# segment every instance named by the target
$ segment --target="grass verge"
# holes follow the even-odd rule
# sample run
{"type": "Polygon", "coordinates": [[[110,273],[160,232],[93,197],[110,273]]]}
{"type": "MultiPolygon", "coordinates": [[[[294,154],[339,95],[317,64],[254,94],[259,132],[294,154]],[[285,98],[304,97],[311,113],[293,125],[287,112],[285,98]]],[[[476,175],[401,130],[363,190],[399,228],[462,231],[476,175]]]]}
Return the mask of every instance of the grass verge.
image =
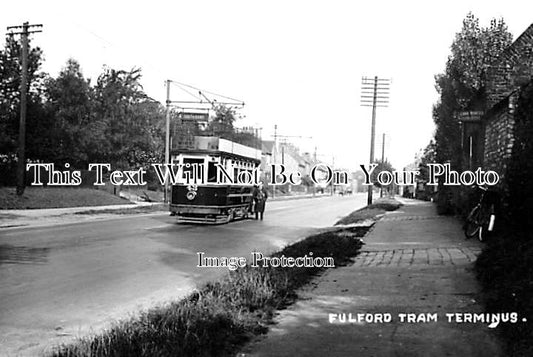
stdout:
{"type": "Polygon", "coordinates": [[[47,187],[27,187],[22,196],[17,196],[15,187],[2,187],[0,190],[0,209],[27,209],[50,208],[80,207],[85,206],[115,205],[120,204],[127,204],[131,202],[102,190],[87,188],[47,187]]]}
{"type": "Polygon", "coordinates": [[[159,203],[157,204],[149,205],[130,208],[110,209],[102,209],[96,210],[92,209],[78,212],[75,212],[76,215],[83,215],[104,214],[114,214],[121,215],[130,214],[151,213],[149,212],[168,211],[168,205],[163,203],[159,203]]]}
{"type": "MultiPolygon", "coordinates": [[[[207,284],[184,299],[166,306],[158,307],[142,313],[137,317],[120,322],[101,334],[80,339],[74,343],[60,346],[50,355],[55,357],[90,356],[233,356],[243,344],[253,337],[266,332],[276,310],[283,308],[292,303],[297,297],[297,290],[326,268],[320,267],[252,267],[248,265],[230,273],[225,277],[215,282],[207,284]]],[[[370,227],[352,227],[316,234],[286,247],[273,255],[297,258],[313,252],[314,257],[333,257],[336,266],[346,265],[359,253],[362,243],[358,237],[364,236],[370,227]]],[[[365,214],[380,212],[385,209],[370,208],[365,214]]]]}
{"type": "Polygon", "coordinates": [[[382,198],[377,200],[372,204],[351,213],[348,216],[344,217],[334,224],[337,225],[347,225],[357,223],[365,220],[374,219],[388,211],[393,211],[397,209],[403,205],[396,200],[392,198],[382,198]]]}

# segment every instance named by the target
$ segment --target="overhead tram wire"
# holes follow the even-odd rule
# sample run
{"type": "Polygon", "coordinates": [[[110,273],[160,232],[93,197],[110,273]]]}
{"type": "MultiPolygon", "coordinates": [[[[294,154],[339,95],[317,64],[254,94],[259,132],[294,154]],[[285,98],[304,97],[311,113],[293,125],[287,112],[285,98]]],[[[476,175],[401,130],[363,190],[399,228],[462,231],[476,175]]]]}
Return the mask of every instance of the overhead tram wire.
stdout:
{"type": "Polygon", "coordinates": [[[175,85],[178,88],[190,95],[197,100],[201,100],[200,96],[192,93],[183,87],[183,85],[176,83],[175,84],[172,80],[171,83],[175,85]]]}
{"type": "MultiPolygon", "coordinates": [[[[70,22],[75,26],[85,32],[89,34],[104,45],[106,48],[110,48],[114,49],[118,53],[122,53],[127,52],[134,55],[137,55],[137,53],[133,53],[130,49],[124,47],[116,44],[110,41],[92,30],[85,27],[79,24],[80,23],[70,22]]],[[[231,101],[236,103],[224,103],[217,101],[216,102],[220,104],[226,104],[240,106],[244,106],[244,101],[240,100],[213,92],[201,89],[191,85],[178,81],[174,80],[170,80],[172,84],[178,85],[192,89],[201,92],[209,94],[231,101]]],[[[157,66],[150,62],[146,60],[142,60],[142,66],[149,68],[153,71],[158,73],[161,78],[165,78],[167,75],[161,71],[160,66],[157,66]]],[[[191,93],[184,90],[184,88],[179,88],[181,89],[199,101],[201,101],[200,95],[196,95],[191,93]]]]}
{"type": "MultiPolygon", "coordinates": [[[[92,36],[103,44],[105,48],[109,48],[113,49],[117,53],[122,54],[127,53],[131,55],[138,56],[138,53],[135,53],[128,48],[116,44],[110,41],[104,37],[89,29],[83,26],[78,23],[70,21],[66,21],[69,23],[84,31],[92,36]]],[[[166,75],[160,70],[160,66],[157,66],[150,62],[145,60],[141,60],[143,67],[139,68],[148,68],[157,73],[162,77],[160,78],[165,78],[166,75]]]]}
{"type": "Polygon", "coordinates": [[[230,97],[226,96],[210,91],[198,88],[194,86],[174,80],[170,80],[171,84],[173,84],[177,86],[181,89],[185,91],[185,89],[180,87],[181,86],[189,88],[198,91],[198,97],[197,97],[189,92],[187,92],[197,99],[202,102],[201,96],[203,97],[209,102],[210,102],[213,106],[214,102],[221,104],[226,104],[230,105],[243,106],[245,105],[244,101],[230,97]],[[233,102],[235,103],[226,103],[220,102],[216,99],[212,100],[206,97],[204,93],[210,94],[214,96],[222,98],[233,102]]]}
{"type": "Polygon", "coordinates": [[[188,87],[192,89],[219,97],[230,100],[240,103],[244,103],[241,100],[226,96],[210,91],[198,88],[188,84],[183,83],[173,80],[170,81],[174,84],[175,84],[188,87]]]}

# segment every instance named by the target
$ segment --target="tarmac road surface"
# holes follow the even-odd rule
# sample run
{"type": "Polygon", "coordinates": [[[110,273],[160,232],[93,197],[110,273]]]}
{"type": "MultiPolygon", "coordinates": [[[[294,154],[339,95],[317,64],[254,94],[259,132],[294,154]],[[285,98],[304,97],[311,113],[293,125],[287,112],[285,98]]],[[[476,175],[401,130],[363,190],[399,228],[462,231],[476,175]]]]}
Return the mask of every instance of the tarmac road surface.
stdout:
{"type": "Polygon", "coordinates": [[[199,285],[228,272],[223,268],[197,268],[197,252],[205,252],[205,256],[245,256],[248,260],[253,250],[267,254],[289,243],[302,238],[319,228],[332,225],[337,219],[366,204],[366,194],[283,201],[268,201],[264,221],[246,220],[218,226],[178,225],[175,219],[167,214],[128,215],[106,220],[88,221],[51,227],[6,229],[0,231],[0,355],[37,355],[59,344],[101,329],[118,319],[127,317],[142,309],[182,297],[199,285]]]}

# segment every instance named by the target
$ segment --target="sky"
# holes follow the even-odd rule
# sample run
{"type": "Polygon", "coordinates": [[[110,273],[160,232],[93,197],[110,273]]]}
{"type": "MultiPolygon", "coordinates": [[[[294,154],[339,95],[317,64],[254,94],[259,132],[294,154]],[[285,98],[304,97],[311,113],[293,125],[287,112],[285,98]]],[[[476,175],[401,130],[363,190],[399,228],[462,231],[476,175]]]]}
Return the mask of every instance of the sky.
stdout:
{"type": "MultiPolygon", "coordinates": [[[[376,157],[381,157],[382,134],[385,133],[385,157],[399,170],[414,160],[415,154],[425,147],[433,136],[432,106],[438,99],[433,76],[443,72],[455,34],[461,29],[463,19],[471,11],[479,18],[482,26],[488,26],[490,19],[503,17],[515,39],[533,22],[533,2],[523,1],[365,1],[297,1],[293,0],[245,1],[202,0],[144,1],[42,1],[29,0],[22,2],[5,2],[0,13],[0,28],[24,23],[43,24],[43,32],[32,35],[32,43],[41,47],[44,52],[43,71],[55,77],[70,57],[80,63],[84,75],[94,83],[104,66],[128,70],[140,66],[143,75],[141,83],[149,96],[164,103],[166,96],[165,80],[172,80],[243,101],[246,105],[239,111],[243,117],[236,125],[260,127],[263,139],[272,139],[275,124],[278,133],[310,153],[316,148],[319,159],[350,171],[369,162],[371,122],[371,108],[361,106],[361,78],[365,76],[391,79],[389,105],[385,108],[378,108],[376,118],[376,157]]],[[[195,100],[178,86],[171,85],[170,100],[195,100]]]]}

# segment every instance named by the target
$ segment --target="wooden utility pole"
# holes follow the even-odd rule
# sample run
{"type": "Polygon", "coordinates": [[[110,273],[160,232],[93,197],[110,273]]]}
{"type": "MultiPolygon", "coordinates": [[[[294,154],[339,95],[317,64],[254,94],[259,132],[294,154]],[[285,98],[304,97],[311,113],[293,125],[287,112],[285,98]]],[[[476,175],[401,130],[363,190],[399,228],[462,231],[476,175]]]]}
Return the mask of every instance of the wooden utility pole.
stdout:
{"type": "MultiPolygon", "coordinates": [[[[277,153],[276,155],[277,147],[277,124],[275,124],[274,127],[274,141],[272,153],[273,155],[273,161],[276,166],[277,163],[277,153]]],[[[277,185],[273,184],[275,185],[272,185],[272,198],[276,197],[275,196],[275,192],[277,185]]],[[[273,176],[273,172],[271,172],[271,182],[276,182],[276,178],[277,177],[273,176]]]]}
{"type": "MultiPolygon", "coordinates": [[[[377,107],[387,107],[389,96],[388,98],[390,79],[381,79],[376,76],[373,78],[362,77],[361,98],[361,106],[372,106],[371,138],[370,149],[370,160],[369,164],[373,164],[374,160],[375,134],[376,111],[377,107]]],[[[372,199],[373,185],[369,185],[368,190],[367,205],[372,204],[372,199]]]]}
{"type": "MultiPolygon", "coordinates": [[[[384,159],[385,145],[385,133],[383,133],[382,136],[382,156],[381,160],[382,164],[384,163],[384,159]]],[[[380,197],[383,197],[383,187],[381,187],[380,190],[380,197]]]]}
{"type": "MultiPolygon", "coordinates": [[[[313,158],[314,160],[313,165],[317,165],[317,146],[315,146],[314,149],[314,153],[313,158]]],[[[313,196],[317,195],[316,194],[316,183],[313,183],[313,196]]]]}
{"type": "MultiPolygon", "coordinates": [[[[165,146],[165,164],[168,164],[170,160],[170,107],[171,103],[170,98],[170,85],[171,81],[166,79],[166,92],[167,96],[166,101],[166,123],[165,146]]],[[[167,203],[169,202],[168,195],[168,186],[169,186],[167,181],[165,181],[164,190],[164,202],[167,203]]]]}
{"type": "Polygon", "coordinates": [[[20,112],[19,135],[18,160],[17,165],[17,187],[16,192],[19,196],[23,194],[25,189],[25,164],[26,160],[25,155],[26,119],[27,109],[27,86],[28,81],[27,77],[28,57],[28,36],[30,33],[43,32],[40,30],[34,30],[30,31],[30,28],[35,27],[42,27],[42,25],[31,25],[27,22],[24,22],[22,26],[13,26],[7,27],[8,35],[20,34],[22,43],[21,64],[20,100],[20,112]],[[14,29],[23,29],[19,32],[13,32],[14,29]]]}
{"type": "MultiPolygon", "coordinates": [[[[331,184],[331,195],[333,196],[335,192],[335,187],[333,178],[332,177],[331,184]]],[[[336,157],[332,156],[332,170],[335,170],[335,158],[336,157]]]]}
{"type": "MultiPolygon", "coordinates": [[[[377,89],[378,78],[376,75],[374,79],[373,100],[372,110],[371,129],[371,138],[370,155],[369,164],[372,164],[374,161],[375,138],[375,131],[376,111],[377,89]]],[[[372,204],[373,185],[369,185],[367,193],[367,203],[368,205],[372,204]]]]}
{"type": "MultiPolygon", "coordinates": [[[[277,130],[278,128],[276,123],[274,126],[274,135],[273,156],[272,161],[273,159],[274,164],[277,164],[278,157],[277,156],[278,139],[281,138],[280,142],[281,154],[281,165],[284,166],[285,164],[285,144],[287,144],[287,138],[300,138],[312,139],[312,136],[288,135],[279,135],[277,130]]],[[[278,185],[272,185],[272,197],[276,196],[275,195],[275,190],[278,185]]],[[[276,177],[272,177],[270,180],[276,182],[276,177]]],[[[315,162],[316,160],[316,146],[315,148],[315,162]]],[[[290,185],[289,188],[290,191],[290,185]]]]}
{"type": "Polygon", "coordinates": [[[385,138],[386,134],[384,132],[382,135],[382,162],[384,162],[384,158],[385,146],[385,138]]]}

